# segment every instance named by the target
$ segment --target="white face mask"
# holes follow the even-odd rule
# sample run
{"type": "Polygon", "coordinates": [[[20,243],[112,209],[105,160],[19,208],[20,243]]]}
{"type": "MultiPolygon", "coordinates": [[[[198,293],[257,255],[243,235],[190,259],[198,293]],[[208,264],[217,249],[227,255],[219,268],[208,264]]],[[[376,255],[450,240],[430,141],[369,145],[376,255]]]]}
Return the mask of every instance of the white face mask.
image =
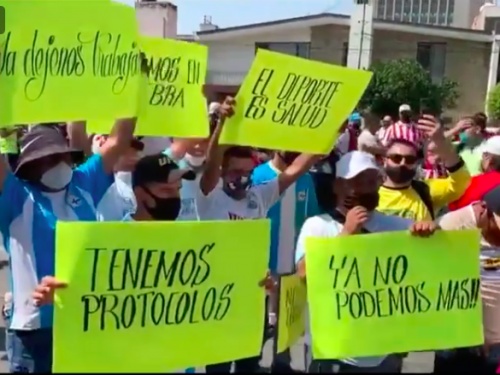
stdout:
{"type": "Polygon", "coordinates": [[[190,165],[194,167],[199,167],[205,162],[206,158],[205,156],[198,157],[190,154],[185,154],[185,159],[188,163],[190,165]]]}
{"type": "Polygon", "coordinates": [[[71,180],[73,175],[73,171],[71,167],[64,162],[60,162],[59,164],[44,173],[41,178],[40,182],[45,186],[51,189],[56,190],[60,190],[65,188],[69,184],[71,180]]]}
{"type": "Polygon", "coordinates": [[[127,185],[131,186],[132,184],[132,173],[130,172],[120,171],[115,173],[115,179],[119,180],[126,184],[127,185]]]}

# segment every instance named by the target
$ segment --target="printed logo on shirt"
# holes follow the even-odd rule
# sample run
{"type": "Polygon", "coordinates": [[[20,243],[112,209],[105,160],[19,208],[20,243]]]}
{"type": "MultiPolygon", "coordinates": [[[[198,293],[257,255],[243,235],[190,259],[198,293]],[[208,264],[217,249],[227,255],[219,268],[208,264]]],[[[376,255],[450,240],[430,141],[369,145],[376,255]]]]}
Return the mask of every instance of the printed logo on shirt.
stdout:
{"type": "Polygon", "coordinates": [[[301,191],[297,193],[297,200],[301,202],[306,200],[307,195],[305,191],[301,191]]]}
{"type": "Polygon", "coordinates": [[[75,196],[71,195],[69,195],[67,199],[68,204],[72,207],[77,207],[81,205],[81,199],[75,196]]]}
{"type": "Polygon", "coordinates": [[[229,220],[244,220],[244,218],[240,216],[230,212],[228,212],[229,220]]]}

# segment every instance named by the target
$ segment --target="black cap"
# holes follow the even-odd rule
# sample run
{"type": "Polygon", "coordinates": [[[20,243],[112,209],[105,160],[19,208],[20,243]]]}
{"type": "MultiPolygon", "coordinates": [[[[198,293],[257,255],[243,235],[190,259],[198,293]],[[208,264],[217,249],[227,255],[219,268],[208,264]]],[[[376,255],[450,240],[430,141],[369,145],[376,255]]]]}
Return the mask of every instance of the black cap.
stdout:
{"type": "Polygon", "coordinates": [[[57,124],[50,124],[48,125],[36,125],[20,139],[20,153],[15,173],[19,174],[20,170],[29,162],[51,155],[69,153],[74,157],[78,157],[82,151],[69,147],[65,136],[57,124]]]}
{"type": "Polygon", "coordinates": [[[138,161],[132,174],[132,182],[133,186],[143,186],[146,184],[153,182],[173,182],[182,179],[189,180],[193,180],[196,178],[196,174],[192,171],[188,169],[181,169],[173,160],[163,153],[146,156],[142,158],[138,161]]]}
{"type": "Polygon", "coordinates": [[[483,196],[483,202],[485,202],[486,206],[489,210],[495,214],[500,216],[500,186],[497,187],[491,190],[483,196]]]}

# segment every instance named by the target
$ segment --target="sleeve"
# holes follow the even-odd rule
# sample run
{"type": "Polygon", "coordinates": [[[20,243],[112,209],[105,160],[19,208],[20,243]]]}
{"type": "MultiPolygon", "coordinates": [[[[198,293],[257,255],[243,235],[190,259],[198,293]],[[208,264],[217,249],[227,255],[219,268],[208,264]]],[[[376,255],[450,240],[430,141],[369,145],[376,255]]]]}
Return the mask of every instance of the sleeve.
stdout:
{"type": "Polygon", "coordinates": [[[24,203],[27,198],[28,193],[25,187],[21,181],[11,173],[9,173],[5,180],[2,192],[0,194],[0,231],[5,238],[10,225],[15,218],[21,215],[24,203]]]}
{"type": "Polygon", "coordinates": [[[107,191],[114,182],[114,174],[105,172],[102,156],[99,154],[94,154],[84,163],[75,170],[75,180],[76,186],[90,193],[95,207],[97,207],[103,197],[107,191]]]}
{"type": "MultiPolygon", "coordinates": [[[[326,235],[322,229],[323,219],[319,216],[315,216],[306,220],[303,225],[300,231],[297,241],[295,253],[295,264],[299,263],[303,259],[305,255],[306,245],[306,239],[309,237],[322,237],[326,235]]],[[[330,234],[333,236],[339,234],[334,232],[330,234]]]]}
{"type": "Polygon", "coordinates": [[[307,177],[308,181],[308,198],[306,212],[307,218],[315,216],[319,214],[320,212],[318,201],[316,194],[316,190],[311,176],[308,174],[304,175],[307,177]]]}
{"type": "Polygon", "coordinates": [[[382,140],[382,144],[385,146],[386,146],[390,143],[389,142],[393,137],[394,129],[394,125],[390,125],[385,132],[382,140]]]}
{"type": "Polygon", "coordinates": [[[457,170],[453,171],[449,170],[449,174],[447,178],[431,179],[426,180],[426,182],[429,186],[430,190],[430,194],[433,202],[434,208],[436,212],[446,206],[450,203],[458,199],[463,195],[470,183],[471,177],[469,172],[463,163],[457,170]]]}
{"type": "Polygon", "coordinates": [[[252,188],[253,192],[260,198],[262,203],[264,212],[267,214],[267,211],[280,199],[278,178],[275,178],[267,182],[257,185],[252,188]]]}
{"type": "Polygon", "coordinates": [[[214,205],[216,190],[219,188],[217,187],[213,190],[207,195],[204,194],[199,186],[197,186],[195,198],[196,202],[196,207],[198,214],[200,220],[210,220],[213,218],[209,215],[212,211],[212,206],[214,205]]]}

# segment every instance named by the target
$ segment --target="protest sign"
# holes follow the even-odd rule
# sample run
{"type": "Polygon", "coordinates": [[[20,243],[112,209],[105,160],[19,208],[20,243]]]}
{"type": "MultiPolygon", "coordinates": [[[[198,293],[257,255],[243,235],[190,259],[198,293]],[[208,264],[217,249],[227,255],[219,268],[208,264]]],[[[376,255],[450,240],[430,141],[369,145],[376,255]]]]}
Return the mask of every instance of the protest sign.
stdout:
{"type": "Polygon", "coordinates": [[[331,238],[306,238],[307,287],[314,359],[333,359],[427,350],[435,350],[479,345],[483,343],[482,316],[480,296],[479,263],[479,232],[474,230],[461,231],[439,231],[429,238],[417,238],[406,232],[400,232],[347,236],[331,238]]]}
{"type": "Polygon", "coordinates": [[[288,348],[294,345],[300,338],[303,334],[305,329],[305,317],[307,301],[306,288],[305,282],[299,278],[295,273],[291,275],[281,276],[279,292],[278,326],[277,353],[282,353],[288,348]]]}
{"type": "Polygon", "coordinates": [[[284,150],[322,154],[328,153],[333,145],[340,127],[357,104],[371,79],[372,73],[368,71],[350,69],[259,49],[257,55],[236,97],[237,106],[235,115],[226,122],[221,137],[221,144],[232,144],[259,147],[275,150],[284,150]]]}
{"type": "Polygon", "coordinates": [[[56,298],[60,301],[54,308],[54,372],[126,372],[157,373],[256,356],[260,353],[264,326],[265,292],[259,284],[267,271],[270,227],[268,220],[249,220],[245,221],[203,222],[124,222],[118,223],[58,222],[56,232],[56,277],[68,282],[69,286],[57,293],[56,298]],[[84,351],[73,349],[76,342],[84,351]]]}
{"type": "Polygon", "coordinates": [[[142,135],[182,137],[208,137],[209,129],[206,99],[203,94],[207,65],[208,51],[207,47],[200,44],[159,38],[141,37],[140,42],[141,50],[146,55],[148,75],[146,93],[141,99],[136,134],[142,135]]]}
{"type": "Polygon", "coordinates": [[[135,116],[137,111],[137,90],[140,74],[140,63],[137,43],[138,31],[134,8],[108,1],[74,1],[18,0],[3,3],[8,17],[5,33],[0,36],[0,100],[2,107],[0,114],[0,125],[27,123],[79,121],[90,118],[117,118],[135,116]]]}

